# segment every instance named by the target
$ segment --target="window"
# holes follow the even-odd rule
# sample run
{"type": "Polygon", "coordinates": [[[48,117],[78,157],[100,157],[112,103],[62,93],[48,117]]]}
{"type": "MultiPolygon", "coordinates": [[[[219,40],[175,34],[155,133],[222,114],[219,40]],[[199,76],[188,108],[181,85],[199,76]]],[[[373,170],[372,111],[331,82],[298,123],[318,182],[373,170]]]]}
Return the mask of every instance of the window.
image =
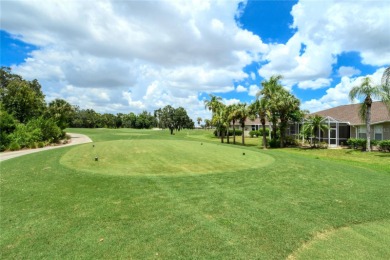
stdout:
{"type": "Polygon", "coordinates": [[[377,140],[382,140],[383,138],[383,126],[381,125],[375,125],[374,128],[374,139],[377,140]]]}
{"type": "Polygon", "coordinates": [[[366,139],[366,127],[364,126],[359,126],[358,129],[358,138],[366,139]]]}

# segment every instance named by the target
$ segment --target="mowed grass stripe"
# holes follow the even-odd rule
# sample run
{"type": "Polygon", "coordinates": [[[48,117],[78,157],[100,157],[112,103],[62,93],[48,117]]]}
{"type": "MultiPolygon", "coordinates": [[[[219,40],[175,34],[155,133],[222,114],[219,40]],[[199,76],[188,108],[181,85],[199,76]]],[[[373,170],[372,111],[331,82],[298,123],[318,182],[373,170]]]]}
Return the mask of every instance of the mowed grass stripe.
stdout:
{"type": "Polygon", "coordinates": [[[234,172],[238,170],[257,168],[263,167],[274,162],[272,157],[258,152],[232,147],[222,147],[216,144],[179,140],[138,140],[126,140],[102,142],[75,147],[64,155],[60,160],[61,164],[71,168],[88,172],[118,175],[156,175],[205,174],[227,172],[234,172]],[[95,157],[98,157],[98,161],[95,161],[95,157]]]}

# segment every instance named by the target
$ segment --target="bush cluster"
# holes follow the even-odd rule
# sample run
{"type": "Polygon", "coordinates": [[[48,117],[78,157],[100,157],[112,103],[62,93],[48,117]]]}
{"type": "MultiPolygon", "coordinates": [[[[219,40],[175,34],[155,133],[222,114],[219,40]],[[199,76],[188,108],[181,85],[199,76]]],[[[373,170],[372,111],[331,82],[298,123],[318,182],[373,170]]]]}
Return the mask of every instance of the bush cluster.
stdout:
{"type": "Polygon", "coordinates": [[[386,153],[386,151],[390,152],[390,140],[382,140],[384,141],[380,141],[378,144],[379,148],[381,151],[385,151],[386,153]]]}
{"type": "Polygon", "coordinates": [[[15,126],[14,130],[10,133],[2,133],[1,138],[1,144],[0,151],[9,150],[13,151],[18,150],[25,148],[36,148],[45,146],[47,144],[60,142],[59,141],[66,136],[65,134],[57,125],[53,118],[45,119],[43,117],[39,117],[30,120],[25,124],[12,122],[15,126]]]}
{"type": "MultiPolygon", "coordinates": [[[[258,129],[260,130],[253,130],[249,132],[250,137],[258,137],[263,136],[263,129],[258,129]]],[[[266,136],[269,136],[269,129],[266,129],[265,132],[266,132],[266,136]]]]}
{"type": "MultiPolygon", "coordinates": [[[[367,145],[367,141],[366,139],[358,138],[351,138],[347,140],[347,145],[348,143],[349,148],[354,149],[358,149],[365,150],[367,145]]],[[[371,148],[374,146],[379,146],[380,150],[386,151],[390,140],[385,140],[381,141],[375,140],[371,140],[370,143],[371,148]]]]}

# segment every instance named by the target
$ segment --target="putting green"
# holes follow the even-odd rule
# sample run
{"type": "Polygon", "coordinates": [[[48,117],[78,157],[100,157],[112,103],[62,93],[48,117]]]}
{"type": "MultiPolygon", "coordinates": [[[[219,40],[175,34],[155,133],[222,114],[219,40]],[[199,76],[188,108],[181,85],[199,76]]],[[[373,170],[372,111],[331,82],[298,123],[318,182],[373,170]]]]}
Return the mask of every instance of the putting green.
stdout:
{"type": "Polygon", "coordinates": [[[215,144],[178,140],[117,140],[83,145],[75,147],[61,157],[60,163],[65,166],[73,169],[95,173],[115,175],[164,175],[205,174],[227,172],[232,172],[263,167],[275,161],[271,156],[259,152],[251,151],[227,145],[224,146],[215,144]],[[98,156],[98,162],[94,159],[98,156]]]}

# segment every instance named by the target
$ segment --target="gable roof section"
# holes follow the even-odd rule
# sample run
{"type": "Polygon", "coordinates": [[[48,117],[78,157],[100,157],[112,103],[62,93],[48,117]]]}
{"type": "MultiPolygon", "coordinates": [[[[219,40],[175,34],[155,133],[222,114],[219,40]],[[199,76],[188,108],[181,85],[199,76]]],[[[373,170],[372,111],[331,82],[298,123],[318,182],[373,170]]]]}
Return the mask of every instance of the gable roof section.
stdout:
{"type": "MultiPolygon", "coordinates": [[[[319,115],[323,117],[329,116],[341,122],[348,122],[352,125],[361,125],[366,123],[360,119],[359,114],[360,104],[352,104],[348,105],[344,105],[325,110],[316,112],[309,115],[319,115]]],[[[389,121],[390,123],[390,114],[387,108],[383,102],[378,101],[372,103],[371,114],[371,124],[374,124],[389,121]]]]}

